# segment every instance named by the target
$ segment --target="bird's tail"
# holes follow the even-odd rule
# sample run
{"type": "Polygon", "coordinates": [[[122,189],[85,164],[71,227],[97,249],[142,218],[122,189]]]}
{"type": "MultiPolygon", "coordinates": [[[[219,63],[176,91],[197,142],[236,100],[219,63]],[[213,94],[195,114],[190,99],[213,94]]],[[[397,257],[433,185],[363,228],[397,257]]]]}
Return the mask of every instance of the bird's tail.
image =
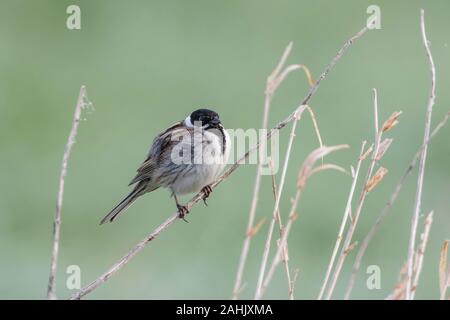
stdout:
{"type": "Polygon", "coordinates": [[[138,186],[127,196],[114,208],[101,220],[100,225],[104,224],[105,223],[111,222],[121,213],[126,209],[141,195],[142,195],[142,191],[146,188],[142,186],[138,186]]]}

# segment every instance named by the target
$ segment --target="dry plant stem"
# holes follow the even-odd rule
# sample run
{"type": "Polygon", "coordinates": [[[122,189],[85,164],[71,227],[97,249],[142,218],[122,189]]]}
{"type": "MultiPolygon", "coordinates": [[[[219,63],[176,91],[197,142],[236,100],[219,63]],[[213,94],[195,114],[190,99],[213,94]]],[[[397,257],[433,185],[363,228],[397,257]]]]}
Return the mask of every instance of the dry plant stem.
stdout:
{"type": "MultiPolygon", "coordinates": [[[[261,181],[261,174],[263,163],[261,160],[263,155],[263,151],[265,148],[266,141],[262,139],[261,144],[259,157],[260,161],[258,162],[251,206],[248,219],[246,234],[242,248],[232,296],[233,300],[238,299],[242,284],[242,278],[248,254],[253,233],[251,232],[254,227],[254,223],[261,181]]],[[[269,76],[267,80],[265,95],[264,107],[262,125],[262,129],[266,129],[268,125],[269,112],[271,100],[276,89],[275,81],[284,66],[292,48],[292,41],[285,49],[277,66],[269,76]]]]}
{"type": "Polygon", "coordinates": [[[445,300],[446,294],[447,289],[450,284],[450,268],[448,271],[447,268],[447,257],[449,244],[450,240],[445,240],[441,247],[439,262],[439,282],[440,296],[440,300],[445,300]]]}
{"type": "Polygon", "coordinates": [[[411,299],[413,299],[416,291],[422,268],[425,251],[427,242],[429,237],[429,233],[431,226],[433,218],[433,210],[427,216],[424,222],[424,231],[421,237],[421,242],[419,246],[417,251],[415,264],[414,269],[413,283],[411,295],[411,299]]]}
{"type": "Polygon", "coordinates": [[[357,182],[361,165],[363,159],[362,157],[364,153],[364,149],[367,141],[363,141],[357,164],[349,194],[346,205],[346,207],[342,221],[340,227],[336,241],[329,264],[327,268],[326,274],[318,297],[319,300],[322,299],[326,289],[332,269],[333,268],[337,253],[343,238],[343,235],[351,209],[351,205],[357,182]]]}
{"type": "Polygon", "coordinates": [[[279,240],[277,250],[272,260],[272,262],[263,284],[262,293],[263,294],[268,286],[273,276],[274,272],[280,261],[282,255],[282,251],[287,247],[287,241],[293,222],[296,218],[296,212],[301,193],[308,178],[317,172],[330,169],[339,170],[337,171],[345,172],[344,168],[331,164],[325,164],[313,169],[314,162],[319,158],[323,158],[326,154],[349,147],[346,145],[337,145],[339,146],[329,147],[323,146],[313,151],[306,159],[300,170],[299,175],[306,182],[297,183],[296,193],[293,199],[290,211],[288,217],[288,221],[285,229],[279,240]]]}
{"type": "MultiPolygon", "coordinates": [[[[254,189],[253,194],[249,216],[247,225],[246,234],[243,244],[240,257],[239,262],[232,298],[234,300],[238,299],[239,294],[241,289],[242,278],[248,254],[250,246],[251,239],[253,235],[251,231],[254,226],[254,222],[255,218],[259,192],[261,180],[262,162],[259,160],[257,167],[254,189]]],[[[268,118],[268,114],[270,102],[270,98],[266,93],[266,97],[264,110],[263,123],[262,128],[267,128],[268,118]]],[[[263,146],[259,149],[262,150],[263,146]]]]}
{"type": "MultiPolygon", "coordinates": [[[[300,197],[301,193],[301,189],[297,189],[296,193],[294,197],[288,218],[288,223],[287,223],[283,233],[278,244],[278,250],[280,250],[282,243],[282,239],[289,234],[292,225],[292,221],[295,220],[295,211],[297,207],[300,197]]],[[[267,288],[272,278],[277,265],[278,265],[278,261],[274,261],[278,258],[278,255],[276,254],[273,259],[272,264],[268,272],[263,284],[261,295],[261,298],[267,288]]],[[[293,301],[293,294],[292,292],[292,300],[291,298],[291,293],[289,298],[293,301]]],[[[282,248],[284,249],[288,246],[286,246],[282,248]]]]}
{"type": "MultiPolygon", "coordinates": [[[[293,282],[291,279],[289,264],[288,257],[288,249],[287,244],[283,251],[283,261],[285,268],[286,275],[288,284],[288,296],[290,300],[294,300],[294,287],[293,282]]],[[[277,192],[277,187],[275,179],[275,174],[273,168],[273,161],[274,160],[270,159],[269,164],[271,172],[272,184],[273,193],[276,200],[277,192]]],[[[285,232],[285,229],[282,223],[281,217],[280,210],[277,210],[277,218],[280,236],[280,238],[282,237],[284,232],[285,232]]]]}
{"type": "MultiPolygon", "coordinates": [[[[141,242],[134,247],[130,252],[117,262],[106,272],[87,286],[82,288],[80,291],[72,295],[71,299],[80,299],[87,294],[93,291],[107,280],[116,272],[122,268],[130,259],[143,249],[150,242],[158,235],[176,221],[178,216],[178,212],[175,212],[170,218],[161,224],[141,242]]],[[[315,93],[320,85],[321,81],[325,79],[328,74],[338,61],[356,40],[365,34],[369,29],[365,27],[355,34],[355,35],[345,42],[343,46],[336,54],[315,83],[310,89],[302,101],[301,106],[306,105],[315,93]]],[[[258,150],[260,145],[260,140],[256,145],[252,147],[237,161],[226,170],[210,187],[213,189],[230,175],[248,158],[250,154],[258,150]]],[[[280,122],[272,129],[267,134],[266,140],[270,139],[274,133],[283,128],[292,121],[299,108],[296,108],[290,115],[280,122]]],[[[192,198],[186,205],[189,210],[195,203],[201,200],[204,194],[201,191],[192,198]]]]}
{"type": "MultiPolygon", "coordinates": [[[[367,26],[366,26],[351,38],[345,42],[343,46],[337,53],[326,67],[323,73],[319,77],[314,86],[311,87],[308,93],[304,99],[301,105],[307,105],[307,103],[316,91],[320,82],[324,79],[344,53],[353,43],[353,42],[359,38],[369,30],[367,26]]],[[[259,296],[259,292],[262,285],[261,272],[263,268],[263,264],[260,271],[260,272],[255,299],[259,296]]],[[[295,113],[293,113],[285,120],[291,121],[295,113]]],[[[264,262],[264,255],[263,260],[264,262]]]]}
{"type": "Polygon", "coordinates": [[[56,293],[55,293],[57,265],[58,259],[59,245],[61,226],[61,214],[63,202],[65,178],[67,173],[68,163],[73,145],[74,145],[77,133],[83,107],[85,106],[86,91],[85,86],[81,86],[78,97],[73,118],[72,125],[65,148],[62,161],[59,182],[59,186],[56,204],[56,208],[53,226],[53,243],[51,259],[50,270],[47,293],[47,299],[56,299],[56,293]]]}
{"type": "Polygon", "coordinates": [[[260,299],[262,293],[262,289],[266,268],[267,263],[269,255],[273,232],[274,228],[277,218],[277,211],[279,210],[279,206],[280,200],[284,185],[289,160],[294,138],[295,138],[295,131],[297,123],[306,107],[307,106],[300,106],[295,114],[287,147],[281,176],[278,190],[272,214],[272,219],[269,228],[264,249],[259,273],[255,296],[255,299],[260,299]]]}
{"type": "MultiPolygon", "coordinates": [[[[288,260],[288,248],[287,243],[283,248],[283,260],[288,283],[288,296],[290,300],[294,300],[294,285],[296,278],[298,274],[294,277],[294,280],[291,280],[290,271],[288,260]]],[[[308,110],[310,114],[319,143],[321,149],[323,144],[318,126],[313,112],[311,108],[306,104],[306,110],[308,110]]],[[[276,254],[277,259],[274,259],[270,270],[266,280],[263,285],[263,294],[268,285],[269,283],[275,268],[278,264],[278,254],[276,254]]],[[[277,188],[275,180],[275,175],[273,171],[273,164],[272,159],[269,164],[271,171],[272,183],[272,187],[275,199],[276,199],[277,195],[277,188]]],[[[280,237],[278,240],[280,241],[282,240],[285,229],[283,226],[280,213],[280,210],[277,210],[277,218],[279,227],[280,237]]],[[[326,165],[323,164],[323,156],[322,159],[322,166],[314,169],[320,171],[326,169],[335,169],[340,170],[341,168],[330,164],[326,165]]],[[[309,70],[305,67],[308,77],[310,80],[310,75],[309,70]]],[[[293,201],[298,203],[298,199],[293,201]]],[[[293,212],[287,217],[289,218],[293,212]]],[[[313,168],[313,173],[315,173],[313,168]]]]}
{"type": "MultiPolygon", "coordinates": [[[[352,272],[346,291],[344,299],[349,299],[352,290],[356,279],[357,274],[361,265],[362,259],[369,244],[375,234],[389,212],[397,197],[406,179],[411,173],[416,164],[417,161],[420,156],[421,152],[425,145],[424,143],[416,152],[413,158],[405,171],[399,180],[394,190],[385,206],[380,214],[364,239],[359,249],[354,263],[352,272]]],[[[431,134],[426,144],[428,144],[433,137],[444,127],[447,122],[450,115],[449,111],[435,128],[431,134]]]]}
{"type": "Polygon", "coordinates": [[[414,208],[411,223],[411,228],[408,252],[408,265],[406,290],[405,294],[407,301],[413,298],[412,286],[413,268],[413,258],[415,250],[416,236],[420,211],[422,195],[424,175],[427,152],[427,145],[425,142],[429,140],[432,111],[435,101],[435,94],[436,78],[434,61],[430,49],[425,30],[424,11],[422,8],[420,14],[420,25],[423,43],[425,49],[429,64],[431,76],[431,85],[426,114],[424,137],[424,147],[422,150],[419,162],[418,176],[415,200],[414,208]]]}
{"type": "MultiPolygon", "coordinates": [[[[292,299],[289,300],[294,300],[293,296],[293,292],[295,288],[295,284],[298,277],[299,271],[299,269],[298,268],[294,270],[294,276],[291,284],[292,288],[292,299]]],[[[291,296],[291,293],[288,295],[291,296]]]]}
{"type": "Polygon", "coordinates": [[[140,242],[130,251],[125,255],[108,270],[104,273],[97,279],[82,289],[71,297],[72,300],[77,300],[90,293],[100,285],[105,282],[116,272],[120,269],[138,253],[145,247],[145,245],[154,239],[164,230],[178,219],[178,214],[174,214],[161,224],[149,235],[140,242]]]}
{"type": "MultiPolygon", "coordinates": [[[[352,237],[356,227],[366,196],[368,193],[365,188],[369,180],[372,176],[373,170],[375,166],[380,143],[382,138],[382,130],[377,130],[379,127],[378,123],[378,119],[375,117],[375,137],[374,148],[372,153],[372,157],[363,185],[354,215],[353,220],[348,229],[344,243],[341,249],[340,255],[337,262],[326,297],[327,300],[330,299],[335,287],[338,278],[343,266],[345,259],[349,252],[349,248],[351,244],[352,237]]],[[[375,116],[377,117],[378,114],[377,93],[376,89],[373,89],[374,95],[374,108],[375,116]]]]}

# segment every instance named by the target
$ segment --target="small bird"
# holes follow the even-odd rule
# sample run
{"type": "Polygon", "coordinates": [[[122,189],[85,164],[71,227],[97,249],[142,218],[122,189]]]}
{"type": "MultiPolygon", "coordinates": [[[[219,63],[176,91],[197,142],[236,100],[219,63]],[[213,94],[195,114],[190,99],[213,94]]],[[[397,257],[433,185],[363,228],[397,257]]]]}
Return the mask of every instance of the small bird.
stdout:
{"type": "Polygon", "coordinates": [[[131,193],[127,196],[101,220],[100,224],[111,222],[138,198],[146,193],[151,192],[161,187],[168,188],[175,200],[179,215],[183,219],[188,210],[186,206],[182,206],[179,202],[177,196],[183,194],[196,193],[202,190],[204,194],[203,200],[206,206],[206,199],[212,191],[210,184],[214,182],[224,168],[228,159],[230,146],[230,137],[222,125],[217,113],[208,109],[199,109],[193,112],[182,121],[177,122],[156,136],[149,151],[146,159],[137,170],[137,174],[128,185],[136,184],[131,193]]]}

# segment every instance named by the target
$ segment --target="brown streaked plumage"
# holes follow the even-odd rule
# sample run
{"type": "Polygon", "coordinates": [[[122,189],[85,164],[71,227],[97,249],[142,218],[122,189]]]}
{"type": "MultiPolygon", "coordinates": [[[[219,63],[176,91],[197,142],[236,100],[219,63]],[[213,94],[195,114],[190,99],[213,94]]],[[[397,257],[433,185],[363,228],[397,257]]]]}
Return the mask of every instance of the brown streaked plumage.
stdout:
{"type": "Polygon", "coordinates": [[[227,160],[229,150],[228,146],[229,140],[226,132],[221,124],[217,112],[205,109],[200,109],[195,111],[183,121],[178,122],[171,126],[155,137],[146,159],[137,170],[137,174],[128,185],[135,185],[134,189],[114,208],[101,220],[100,224],[111,222],[122,212],[129,207],[138,198],[144,194],[155,190],[161,187],[169,188],[182,218],[187,211],[186,207],[180,205],[176,195],[204,190],[207,198],[211,190],[209,186],[223,169],[227,160]],[[181,150],[182,157],[186,154],[188,158],[186,162],[175,163],[173,159],[175,150],[181,150]],[[212,157],[204,150],[212,150],[213,158],[220,162],[210,164],[204,160],[205,156],[212,157]],[[201,139],[196,139],[194,131],[201,126],[201,139]],[[193,151],[200,143],[203,151],[200,155],[193,151]],[[192,123],[200,123],[199,127],[192,123]]]}

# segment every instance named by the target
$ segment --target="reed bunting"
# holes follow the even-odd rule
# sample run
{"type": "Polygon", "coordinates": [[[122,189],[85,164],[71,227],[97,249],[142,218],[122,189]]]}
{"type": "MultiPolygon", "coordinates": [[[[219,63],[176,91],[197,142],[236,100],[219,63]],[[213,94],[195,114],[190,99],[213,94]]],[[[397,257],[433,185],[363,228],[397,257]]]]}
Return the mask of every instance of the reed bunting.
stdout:
{"type": "Polygon", "coordinates": [[[111,222],[138,198],[146,193],[153,191],[161,187],[168,188],[175,200],[179,215],[183,219],[188,210],[185,206],[180,205],[177,196],[183,194],[196,193],[203,189],[204,195],[203,201],[208,197],[212,190],[210,186],[224,169],[229,155],[230,139],[220,121],[219,116],[216,112],[206,109],[198,109],[187,116],[185,120],[176,123],[157,135],[153,142],[146,159],[137,170],[137,174],[128,185],[135,185],[134,189],[114,208],[101,220],[100,224],[111,222]]]}

